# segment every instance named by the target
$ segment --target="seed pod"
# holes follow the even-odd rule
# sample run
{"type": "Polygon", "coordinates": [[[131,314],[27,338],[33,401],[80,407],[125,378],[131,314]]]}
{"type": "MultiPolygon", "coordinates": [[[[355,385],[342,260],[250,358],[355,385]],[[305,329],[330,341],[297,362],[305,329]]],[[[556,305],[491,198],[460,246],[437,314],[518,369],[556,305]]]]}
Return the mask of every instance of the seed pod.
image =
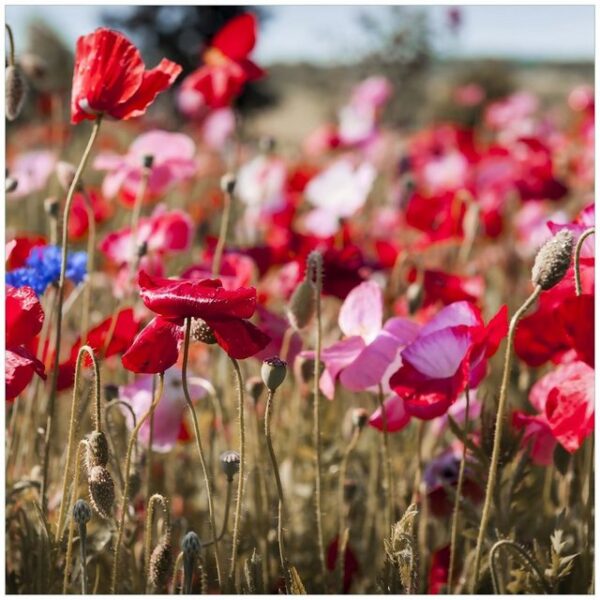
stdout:
{"type": "Polygon", "coordinates": [[[157,591],[162,592],[166,587],[169,581],[172,569],[173,563],[172,546],[167,540],[163,540],[155,547],[151,555],[149,567],[149,578],[151,583],[157,591]]]}
{"type": "Polygon", "coordinates": [[[367,424],[369,416],[367,411],[363,408],[357,408],[352,410],[352,423],[354,427],[361,429],[367,424]]]}
{"type": "Polygon", "coordinates": [[[218,343],[213,330],[203,319],[192,319],[191,332],[191,337],[196,340],[202,342],[206,344],[214,344],[218,343]]]}
{"type": "Polygon", "coordinates": [[[189,531],[184,537],[182,541],[182,550],[185,557],[194,558],[197,556],[200,551],[201,547],[201,542],[199,536],[193,531],[189,531]]]}
{"type": "Polygon", "coordinates": [[[287,363],[278,357],[271,357],[271,358],[264,360],[261,369],[261,376],[266,387],[272,392],[276,390],[281,385],[285,379],[287,371],[287,363]]]}
{"type": "Polygon", "coordinates": [[[253,400],[255,404],[257,404],[264,389],[264,384],[261,378],[256,376],[253,376],[246,381],[246,390],[249,395],[253,400]]]}
{"type": "Polygon", "coordinates": [[[49,197],[44,200],[44,209],[47,215],[53,219],[58,218],[60,209],[60,203],[57,198],[53,197],[49,197]]]}
{"type": "Polygon", "coordinates": [[[89,471],[88,478],[88,482],[91,504],[95,511],[103,518],[107,519],[111,518],[115,496],[114,483],[112,477],[107,469],[101,466],[95,466],[89,471]]]}
{"type": "Polygon", "coordinates": [[[86,501],[82,499],[78,499],[75,503],[73,507],[73,518],[76,523],[81,526],[87,524],[90,520],[92,515],[90,506],[86,501]]]}
{"type": "Polygon", "coordinates": [[[103,432],[99,431],[93,431],[88,438],[88,443],[87,460],[88,470],[96,466],[104,467],[108,464],[109,456],[109,450],[107,438],[103,432]]]}
{"type": "Polygon", "coordinates": [[[220,455],[221,466],[223,471],[227,477],[228,481],[233,481],[234,476],[238,473],[240,465],[240,456],[238,452],[234,451],[225,451],[220,455]]]}
{"type": "Polygon", "coordinates": [[[298,331],[302,330],[310,324],[315,312],[315,286],[311,280],[304,279],[295,289],[290,299],[287,311],[288,319],[292,327],[298,331]]]}
{"type": "Polygon", "coordinates": [[[25,79],[19,67],[10,64],[6,69],[5,78],[5,96],[6,104],[5,109],[6,117],[9,121],[13,121],[19,116],[25,101],[27,91],[27,87],[25,79]]]}
{"type": "Polygon", "coordinates": [[[561,281],[565,275],[570,265],[574,246],[574,238],[570,230],[562,229],[542,246],[537,255],[532,270],[532,281],[534,285],[538,285],[544,290],[549,290],[561,281]]]}
{"type": "Polygon", "coordinates": [[[232,195],[234,192],[236,184],[236,178],[232,173],[228,173],[223,175],[220,182],[221,190],[225,193],[232,195]]]}

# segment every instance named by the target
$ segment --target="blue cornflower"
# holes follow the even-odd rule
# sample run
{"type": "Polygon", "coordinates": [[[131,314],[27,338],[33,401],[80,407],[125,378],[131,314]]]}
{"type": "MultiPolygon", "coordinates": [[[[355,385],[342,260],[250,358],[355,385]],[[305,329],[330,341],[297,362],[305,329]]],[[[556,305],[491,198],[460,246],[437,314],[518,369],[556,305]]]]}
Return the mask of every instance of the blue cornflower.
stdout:
{"type": "MultiPolygon", "coordinates": [[[[6,282],[16,287],[30,286],[39,297],[44,293],[48,286],[59,281],[60,275],[61,251],[58,246],[33,247],[26,261],[26,266],[6,273],[6,282]]],[[[66,277],[76,284],[80,283],[85,279],[87,262],[87,253],[82,251],[68,253],[67,262],[66,277]]]]}

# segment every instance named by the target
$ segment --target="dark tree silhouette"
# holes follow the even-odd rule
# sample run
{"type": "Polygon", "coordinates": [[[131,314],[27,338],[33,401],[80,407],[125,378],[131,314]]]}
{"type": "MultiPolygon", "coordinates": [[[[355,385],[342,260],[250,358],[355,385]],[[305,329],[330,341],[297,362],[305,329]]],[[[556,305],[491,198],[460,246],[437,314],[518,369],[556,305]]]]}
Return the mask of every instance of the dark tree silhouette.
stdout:
{"type": "MultiPolygon", "coordinates": [[[[233,6],[132,6],[127,14],[112,14],[108,11],[103,14],[103,21],[109,26],[123,31],[129,35],[149,61],[155,62],[164,56],[182,65],[184,76],[200,66],[203,50],[209,45],[212,38],[227,21],[244,12],[250,11],[256,14],[262,24],[268,17],[268,9],[263,7],[233,6]]],[[[236,105],[242,112],[271,105],[276,99],[266,80],[247,84],[236,105]]]]}

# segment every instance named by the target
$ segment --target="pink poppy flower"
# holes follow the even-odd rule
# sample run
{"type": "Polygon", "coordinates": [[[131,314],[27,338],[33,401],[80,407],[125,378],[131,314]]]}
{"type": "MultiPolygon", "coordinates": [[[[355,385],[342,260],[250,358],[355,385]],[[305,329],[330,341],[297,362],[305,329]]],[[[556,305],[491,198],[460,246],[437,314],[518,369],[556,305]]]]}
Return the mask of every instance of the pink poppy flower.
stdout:
{"type": "MultiPolygon", "coordinates": [[[[234,252],[228,252],[223,255],[220,271],[217,275],[221,281],[224,289],[231,290],[250,286],[255,278],[257,269],[255,262],[251,257],[234,252]]],[[[184,279],[210,279],[212,276],[212,269],[213,251],[204,251],[201,262],[186,269],[181,276],[184,279]]]]}
{"type": "MultiPolygon", "coordinates": [[[[416,337],[419,326],[407,319],[398,317],[390,318],[383,325],[383,295],[380,286],[371,280],[359,285],[349,293],[341,308],[338,321],[341,330],[347,337],[322,351],[321,358],[326,366],[320,380],[320,389],[327,398],[334,399],[335,382],[338,378],[343,386],[350,391],[358,391],[367,390],[387,381],[386,375],[394,368],[398,366],[399,350],[416,337]]],[[[301,357],[314,358],[314,352],[302,352],[301,357]]]]}
{"type": "Polygon", "coordinates": [[[340,219],[348,218],[355,214],[365,203],[371,190],[377,174],[373,166],[368,163],[362,163],[357,168],[349,158],[342,158],[331,165],[309,182],[305,191],[307,200],[316,208],[307,215],[304,222],[305,227],[313,234],[323,238],[334,235],[340,228],[340,219]]]}
{"type": "MultiPolygon", "coordinates": [[[[152,449],[157,452],[169,452],[175,445],[179,436],[187,407],[182,385],[181,369],[173,367],[164,372],[164,386],[162,395],[154,414],[152,449]]],[[[153,383],[154,375],[143,375],[136,378],[133,383],[119,387],[119,399],[130,404],[137,419],[140,419],[150,406],[152,401],[153,383]]],[[[190,377],[188,387],[192,401],[196,401],[206,397],[209,384],[200,378],[190,377]]],[[[139,440],[143,445],[148,446],[150,435],[150,424],[148,420],[142,426],[139,433],[139,440]]],[[[133,421],[130,411],[121,406],[128,428],[133,429],[133,421]]]]}
{"type": "MultiPolygon", "coordinates": [[[[595,204],[591,203],[584,208],[572,223],[565,224],[551,220],[546,224],[553,236],[562,229],[568,229],[573,234],[576,241],[586,230],[595,225],[595,204]]],[[[580,258],[584,260],[593,260],[595,252],[595,234],[587,237],[582,246],[580,258]]]]}
{"type": "Polygon", "coordinates": [[[211,150],[222,150],[227,142],[232,136],[235,130],[235,116],[233,110],[228,107],[211,111],[202,124],[202,140],[211,150]]]}
{"type": "Polygon", "coordinates": [[[495,353],[508,328],[506,306],[502,307],[485,327],[478,308],[466,301],[452,303],[444,308],[420,330],[417,337],[401,351],[402,367],[390,378],[390,385],[396,394],[403,399],[406,410],[412,415],[422,419],[428,420],[444,414],[467,385],[472,389],[476,388],[485,375],[487,368],[487,359],[495,353]]]}
{"type": "Polygon", "coordinates": [[[33,193],[44,189],[50,176],[54,171],[57,160],[53,152],[46,150],[37,150],[24,153],[17,156],[10,164],[9,169],[10,177],[17,181],[17,188],[12,192],[7,195],[12,199],[19,199],[33,193]]]}
{"type": "Polygon", "coordinates": [[[196,149],[193,140],[184,134],[157,130],[153,130],[140,135],[131,145],[127,154],[121,155],[111,152],[99,153],[94,162],[94,168],[108,172],[103,183],[102,190],[105,198],[113,198],[121,189],[127,201],[131,201],[135,198],[141,181],[144,157],[149,155],[153,157],[153,162],[147,190],[150,197],[157,197],[167,192],[173,185],[194,175],[198,166],[194,158],[196,149]]]}

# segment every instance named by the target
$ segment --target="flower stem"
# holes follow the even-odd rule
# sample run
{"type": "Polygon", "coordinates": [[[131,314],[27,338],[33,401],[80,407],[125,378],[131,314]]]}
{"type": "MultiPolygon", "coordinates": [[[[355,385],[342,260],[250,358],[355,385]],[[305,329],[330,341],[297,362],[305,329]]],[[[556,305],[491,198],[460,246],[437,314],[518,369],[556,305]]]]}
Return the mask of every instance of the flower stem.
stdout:
{"type": "Polygon", "coordinates": [[[93,364],[94,374],[94,392],[96,412],[95,413],[95,421],[96,431],[101,431],[100,390],[100,373],[99,364],[96,359],[92,348],[86,345],[80,348],[77,356],[73,388],[73,393],[69,429],[66,462],[63,479],[61,500],[55,536],[55,541],[58,543],[62,537],[63,528],[66,511],[67,490],[70,472],[70,468],[77,427],[78,387],[81,371],[81,365],[83,358],[86,353],[90,356],[93,364]]]}
{"type": "Polygon", "coordinates": [[[9,66],[14,66],[15,62],[15,50],[14,37],[12,29],[8,24],[5,24],[5,27],[8,34],[9,40],[9,51],[8,58],[9,66]]]}
{"type": "Polygon", "coordinates": [[[264,429],[267,446],[275,478],[278,495],[278,519],[277,532],[280,560],[282,569],[286,582],[286,586],[288,589],[288,593],[291,593],[291,584],[289,574],[289,569],[285,551],[283,528],[284,513],[285,509],[283,489],[279,472],[279,468],[273,447],[271,433],[271,425],[274,391],[270,390],[268,392],[267,401],[264,419],[264,429]]]}
{"type": "Polygon", "coordinates": [[[141,172],[141,177],[134,203],[131,216],[131,243],[130,254],[131,258],[130,269],[130,279],[134,279],[139,261],[138,252],[138,233],[139,223],[143,201],[145,197],[152,168],[144,165],[141,172]]]}
{"type": "Polygon", "coordinates": [[[390,534],[394,519],[394,499],[392,473],[391,456],[389,448],[389,434],[387,424],[387,418],[384,405],[384,397],[382,385],[378,385],[378,399],[382,417],[383,435],[383,454],[385,473],[386,501],[387,507],[387,533],[390,534]]]}
{"type": "Polygon", "coordinates": [[[47,420],[45,432],[42,473],[41,497],[42,511],[45,515],[47,508],[47,497],[49,454],[55,408],[55,403],[57,392],[58,370],[60,358],[60,349],[64,293],[68,252],[68,224],[73,197],[90,156],[92,148],[97,138],[103,117],[98,116],[94,123],[91,134],[68,191],[63,216],[62,234],[61,265],[57,294],[56,325],[55,350],[48,402],[46,408],[47,420]]]}
{"type": "Polygon", "coordinates": [[[121,546],[124,528],[125,516],[127,509],[129,490],[131,461],[133,449],[136,443],[139,431],[144,423],[155,410],[162,395],[164,380],[164,373],[159,373],[159,381],[155,395],[150,406],[137,423],[131,433],[126,455],[124,474],[124,485],[120,516],[117,531],[117,539],[115,545],[111,581],[111,594],[116,594],[117,579],[121,546]]]}
{"type": "Polygon", "coordinates": [[[145,530],[144,573],[144,586],[146,586],[149,580],[150,562],[152,547],[152,532],[154,512],[154,507],[156,503],[161,503],[165,517],[165,524],[164,528],[167,536],[169,535],[170,527],[170,522],[167,502],[164,496],[155,493],[150,499],[147,505],[147,510],[145,530]]]}
{"type": "Polygon", "coordinates": [[[88,595],[88,589],[87,574],[86,563],[87,529],[85,524],[81,523],[79,526],[80,548],[81,572],[82,595],[88,595]]]}
{"type": "Polygon", "coordinates": [[[471,588],[471,593],[475,593],[475,589],[478,581],[483,545],[483,541],[490,515],[492,499],[494,492],[500,454],[500,449],[504,420],[504,416],[512,358],[512,348],[518,322],[527,311],[534,303],[541,293],[541,288],[538,284],[532,293],[523,304],[515,313],[510,322],[504,359],[504,365],[495,425],[493,445],[485,497],[477,542],[471,588]]]}
{"type": "Polygon", "coordinates": [[[223,211],[221,219],[219,236],[213,257],[212,264],[212,276],[215,277],[220,274],[222,257],[227,237],[231,212],[232,196],[228,191],[224,191],[224,202],[223,211]]]}
{"type": "Polygon", "coordinates": [[[468,432],[470,397],[468,385],[465,390],[465,397],[466,403],[464,425],[464,437],[462,453],[453,511],[451,530],[450,557],[449,565],[447,591],[450,594],[452,594],[453,584],[453,575],[455,566],[456,554],[456,549],[458,538],[458,529],[460,506],[464,477],[467,453],[467,449],[466,440],[468,432]]]}
{"type": "Polygon", "coordinates": [[[579,296],[582,294],[582,289],[580,269],[580,258],[583,242],[591,235],[595,234],[595,227],[591,227],[584,231],[577,242],[575,249],[574,261],[575,281],[576,295],[579,296]]]}
{"type": "Polygon", "coordinates": [[[235,567],[237,556],[242,504],[243,500],[245,469],[245,434],[244,411],[244,389],[241,372],[237,360],[231,357],[231,361],[235,371],[238,397],[239,425],[240,460],[238,478],[238,485],[234,523],[231,560],[229,575],[229,581],[232,586],[235,581],[235,567]]]}
{"type": "Polygon", "coordinates": [[[191,318],[186,319],[183,351],[182,374],[182,385],[185,399],[190,412],[194,428],[196,444],[201,464],[207,495],[209,518],[212,540],[214,545],[215,559],[219,586],[222,590],[222,571],[215,522],[213,500],[212,492],[206,462],[202,445],[200,431],[198,421],[190,395],[187,380],[187,372],[189,353],[191,322],[191,318]]]}

